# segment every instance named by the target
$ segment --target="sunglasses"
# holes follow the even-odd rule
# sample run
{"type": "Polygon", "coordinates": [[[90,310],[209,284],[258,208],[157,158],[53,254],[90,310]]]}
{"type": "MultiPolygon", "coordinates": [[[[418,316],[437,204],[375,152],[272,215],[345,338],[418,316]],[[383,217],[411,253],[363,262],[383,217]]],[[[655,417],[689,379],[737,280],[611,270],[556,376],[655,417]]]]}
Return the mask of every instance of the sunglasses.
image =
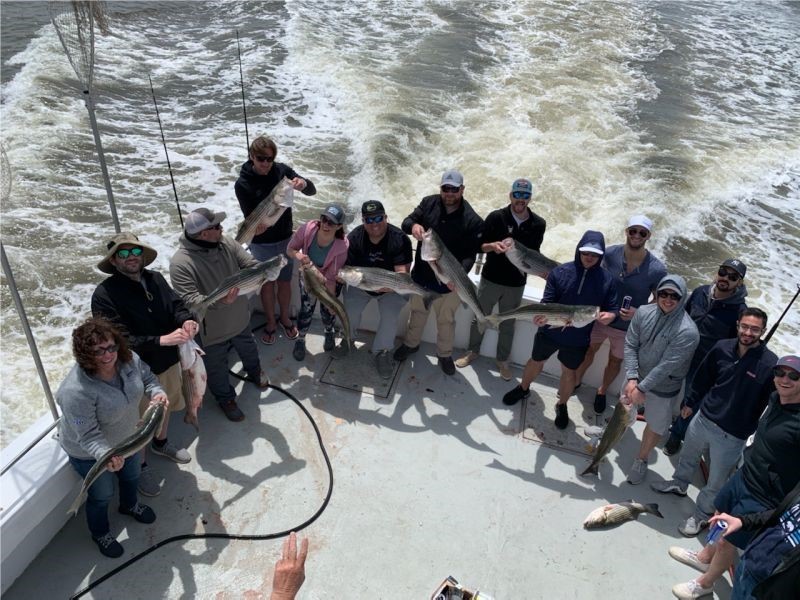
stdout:
{"type": "Polygon", "coordinates": [[[381,223],[385,220],[385,215],[377,215],[373,216],[368,216],[363,218],[365,224],[376,224],[381,223]]]}
{"type": "Polygon", "coordinates": [[[512,198],[517,199],[530,200],[532,196],[531,193],[527,192],[523,192],[515,191],[517,192],[512,192],[512,198]]]}
{"type": "Polygon", "coordinates": [[[724,268],[720,268],[718,271],[718,276],[726,278],[733,282],[738,281],[741,277],[741,275],[735,271],[731,270],[728,270],[724,268]]]}
{"type": "Polygon", "coordinates": [[[448,185],[444,185],[442,186],[441,187],[441,191],[445,193],[456,193],[460,191],[460,187],[452,186],[448,185]]]}
{"type": "Polygon", "coordinates": [[[599,259],[601,255],[593,252],[583,251],[578,254],[582,257],[588,257],[597,258],[599,259]]]}
{"type": "Polygon", "coordinates": [[[775,378],[781,379],[785,376],[789,378],[790,380],[795,382],[800,381],[800,375],[797,371],[791,370],[785,370],[778,367],[773,368],[773,374],[775,378]]]}
{"type": "Polygon", "coordinates": [[[111,354],[117,352],[119,348],[119,344],[114,344],[104,347],[98,347],[94,352],[94,356],[100,357],[107,353],[111,354]]]}
{"type": "Polygon", "coordinates": [[[675,301],[679,301],[681,299],[681,295],[673,292],[667,291],[660,291],[656,294],[658,298],[671,299],[675,301]]]}
{"type": "Polygon", "coordinates": [[[271,163],[275,160],[275,156],[255,155],[253,159],[259,162],[267,162],[271,163]]]}
{"type": "Polygon", "coordinates": [[[208,230],[221,230],[222,228],[222,227],[221,223],[220,223],[205,229],[208,230]]]}
{"type": "Polygon", "coordinates": [[[633,236],[638,236],[644,238],[648,237],[649,235],[649,231],[645,229],[644,229],[631,228],[627,230],[628,235],[633,236]]]}
{"type": "Polygon", "coordinates": [[[338,225],[337,223],[327,217],[323,215],[320,218],[321,223],[327,225],[334,227],[337,227],[338,225]]]}
{"type": "Polygon", "coordinates": [[[140,247],[135,247],[130,249],[121,249],[116,252],[116,256],[122,259],[126,259],[130,256],[138,257],[143,254],[143,249],[140,247]]]}

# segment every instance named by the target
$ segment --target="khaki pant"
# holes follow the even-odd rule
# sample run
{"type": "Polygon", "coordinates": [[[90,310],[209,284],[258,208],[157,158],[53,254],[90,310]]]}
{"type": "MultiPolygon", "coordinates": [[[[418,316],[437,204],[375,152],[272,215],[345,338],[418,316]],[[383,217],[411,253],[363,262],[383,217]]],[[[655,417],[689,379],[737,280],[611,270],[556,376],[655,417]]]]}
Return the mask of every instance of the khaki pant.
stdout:
{"type": "MultiPolygon", "coordinates": [[[[459,296],[454,291],[442,295],[432,302],[430,308],[436,317],[437,329],[437,357],[448,357],[452,355],[454,335],[455,314],[461,303],[459,296]]],[[[421,296],[414,294],[409,302],[410,314],[405,341],[406,345],[413,348],[419,346],[424,328],[430,311],[425,309],[421,296]]]]}
{"type": "MultiPolygon", "coordinates": [[[[180,362],[178,362],[162,373],[156,376],[169,399],[169,408],[170,412],[175,412],[185,408],[185,401],[182,389],[182,372],[180,362]]],[[[150,402],[150,398],[149,394],[144,394],[140,402],[140,414],[144,414],[150,402]]]]}

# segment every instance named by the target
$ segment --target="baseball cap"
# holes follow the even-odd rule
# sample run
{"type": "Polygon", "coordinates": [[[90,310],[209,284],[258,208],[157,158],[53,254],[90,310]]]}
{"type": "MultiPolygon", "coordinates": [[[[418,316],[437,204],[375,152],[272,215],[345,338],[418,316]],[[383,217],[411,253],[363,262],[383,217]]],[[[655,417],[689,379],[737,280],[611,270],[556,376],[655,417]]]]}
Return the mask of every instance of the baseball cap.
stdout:
{"type": "Polygon", "coordinates": [[[195,235],[205,230],[215,226],[222,222],[226,217],[226,212],[220,212],[216,213],[206,208],[199,208],[188,214],[185,220],[185,230],[190,235],[195,235]]]}
{"type": "Polygon", "coordinates": [[[533,193],[533,186],[530,180],[523,178],[519,178],[514,181],[511,188],[511,193],[518,192],[533,193]]]}
{"type": "Polygon", "coordinates": [[[383,205],[380,201],[374,200],[370,200],[363,203],[361,211],[363,217],[384,214],[385,214],[385,210],[383,205]]]}
{"type": "Polygon", "coordinates": [[[583,245],[578,248],[578,252],[588,252],[600,255],[602,256],[605,252],[598,242],[590,240],[583,245]]]}
{"type": "Polygon", "coordinates": [[[630,227],[639,226],[643,227],[649,231],[652,231],[653,226],[653,222],[649,218],[644,215],[635,215],[629,218],[627,227],[630,228],[630,227]]]}
{"type": "Polygon", "coordinates": [[[787,355],[782,357],[777,361],[776,366],[784,366],[792,368],[796,371],[800,372],[800,357],[793,355],[787,355]]]}
{"type": "Polygon", "coordinates": [[[345,216],[344,210],[340,206],[333,204],[326,206],[326,207],[321,214],[325,216],[338,225],[343,223],[345,216]]]}
{"type": "Polygon", "coordinates": [[[463,176],[459,171],[455,170],[446,170],[442,176],[441,182],[440,186],[448,185],[457,187],[461,187],[463,184],[463,176]]]}
{"type": "Polygon", "coordinates": [[[746,272],[747,268],[744,263],[737,259],[732,258],[724,261],[721,266],[728,267],[734,270],[744,279],[746,272]]]}
{"type": "Polygon", "coordinates": [[[677,284],[671,280],[668,279],[658,286],[657,291],[668,290],[675,292],[678,296],[683,297],[683,292],[677,284]]]}

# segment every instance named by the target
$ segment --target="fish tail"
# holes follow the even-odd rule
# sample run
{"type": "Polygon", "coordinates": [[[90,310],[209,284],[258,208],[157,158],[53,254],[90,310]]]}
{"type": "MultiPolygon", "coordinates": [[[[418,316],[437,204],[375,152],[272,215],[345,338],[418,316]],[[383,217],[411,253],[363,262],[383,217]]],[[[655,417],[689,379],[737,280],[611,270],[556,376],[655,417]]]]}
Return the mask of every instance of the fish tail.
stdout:
{"type": "Polygon", "coordinates": [[[81,491],[67,511],[67,515],[71,517],[77,514],[79,509],[85,500],[87,496],[87,491],[83,489],[81,491]]]}
{"type": "Polygon", "coordinates": [[[594,475],[598,475],[599,463],[594,462],[588,466],[584,471],[580,473],[581,477],[589,474],[594,475]]]}
{"type": "Polygon", "coordinates": [[[648,512],[660,518],[664,518],[662,514],[659,510],[658,504],[654,503],[649,503],[651,504],[646,504],[644,505],[648,512]]]}

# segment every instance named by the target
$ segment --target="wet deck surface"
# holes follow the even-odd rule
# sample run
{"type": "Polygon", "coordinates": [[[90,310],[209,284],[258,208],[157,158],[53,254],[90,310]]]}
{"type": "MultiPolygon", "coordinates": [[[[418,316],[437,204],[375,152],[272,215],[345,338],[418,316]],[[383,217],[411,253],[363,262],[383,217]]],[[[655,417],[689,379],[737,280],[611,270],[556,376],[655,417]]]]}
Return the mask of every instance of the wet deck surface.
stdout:
{"type": "MultiPolygon", "coordinates": [[[[335,482],[329,507],[303,534],[311,539],[306,582],[298,598],[425,599],[447,575],[500,599],[549,598],[669,598],[671,585],[694,577],[696,572],[668,558],[667,547],[680,543],[698,549],[701,541],[682,538],[675,527],[693,511],[691,501],[653,492],[647,482],[670,477],[677,459],[653,452],[646,484],[633,487],[624,480],[638,446],[644,423],[636,423],[601,467],[599,478],[577,476],[589,462],[583,456],[532,442],[522,436],[521,406],[504,407],[500,398],[514,384],[501,381],[491,359],[482,358],[449,378],[438,369],[431,345],[426,344],[397,371],[389,399],[318,382],[330,365],[318,335],[311,335],[307,360],[300,364],[291,357],[292,342],[280,338],[274,346],[261,346],[263,363],[274,382],[299,398],[318,424],[333,465],[335,482]],[[585,516],[599,505],[627,499],[659,503],[664,520],[647,515],[613,529],[588,532],[581,527],[585,516]]],[[[144,526],[111,511],[112,531],[126,548],[123,560],[103,558],[89,538],[83,509],[67,525],[6,594],[8,600],[68,597],[128,559],[168,537],[195,532],[266,534],[291,528],[314,514],[325,496],[329,478],[312,428],[296,405],[275,389],[260,393],[253,385],[237,382],[246,421],[234,424],[209,400],[203,408],[199,435],[179,418],[172,418],[170,440],[189,448],[193,461],[181,466],[155,456],[149,462],[166,480],[161,496],[145,500],[159,515],[154,525],[144,526]]],[[[267,598],[280,541],[188,540],[160,547],[94,589],[86,598],[267,598]]],[[[380,388],[367,354],[362,351],[335,368],[345,381],[363,379],[380,388]]],[[[584,390],[570,404],[584,402],[584,410],[570,410],[572,436],[595,421],[590,405],[593,392],[584,390]]],[[[544,375],[532,388],[545,413],[555,402],[555,379],[544,375]]],[[[730,589],[727,579],[717,585],[717,598],[728,598],[730,589]]]]}

